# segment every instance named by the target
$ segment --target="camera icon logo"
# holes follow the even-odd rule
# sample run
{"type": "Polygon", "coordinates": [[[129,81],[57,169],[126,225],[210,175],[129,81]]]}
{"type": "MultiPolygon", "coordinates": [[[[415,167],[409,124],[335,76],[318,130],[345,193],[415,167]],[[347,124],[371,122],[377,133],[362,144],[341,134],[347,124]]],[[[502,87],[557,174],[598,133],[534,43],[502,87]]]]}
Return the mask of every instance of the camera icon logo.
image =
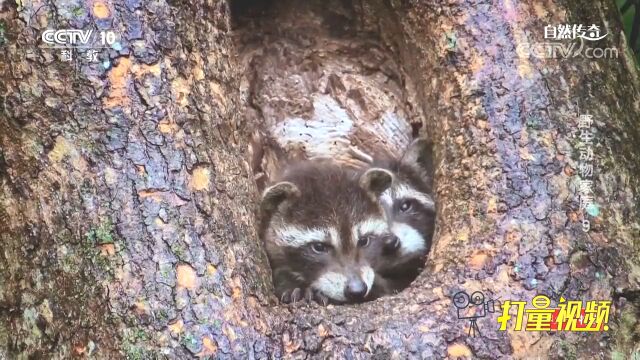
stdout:
{"type": "Polygon", "coordinates": [[[457,310],[458,319],[470,319],[470,325],[468,335],[474,337],[481,334],[477,322],[478,319],[486,317],[487,313],[494,313],[497,304],[499,308],[499,301],[495,300],[491,300],[485,301],[485,295],[480,291],[473,292],[470,296],[464,291],[460,291],[453,296],[453,303],[457,310]]]}

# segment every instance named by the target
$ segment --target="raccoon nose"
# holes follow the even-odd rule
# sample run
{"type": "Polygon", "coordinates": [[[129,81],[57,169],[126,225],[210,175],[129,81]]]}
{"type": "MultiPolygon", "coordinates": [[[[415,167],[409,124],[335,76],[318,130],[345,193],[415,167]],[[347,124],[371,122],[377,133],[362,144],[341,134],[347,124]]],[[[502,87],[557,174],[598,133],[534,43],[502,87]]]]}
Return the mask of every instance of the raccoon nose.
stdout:
{"type": "Polygon", "coordinates": [[[392,234],[386,236],[383,240],[384,244],[383,246],[383,250],[385,254],[391,254],[395,252],[399,249],[400,245],[400,241],[398,237],[392,234]]]}
{"type": "Polygon", "coordinates": [[[346,287],[344,291],[347,298],[352,301],[362,300],[365,296],[367,292],[367,286],[362,280],[358,279],[353,279],[348,282],[346,287]]]}

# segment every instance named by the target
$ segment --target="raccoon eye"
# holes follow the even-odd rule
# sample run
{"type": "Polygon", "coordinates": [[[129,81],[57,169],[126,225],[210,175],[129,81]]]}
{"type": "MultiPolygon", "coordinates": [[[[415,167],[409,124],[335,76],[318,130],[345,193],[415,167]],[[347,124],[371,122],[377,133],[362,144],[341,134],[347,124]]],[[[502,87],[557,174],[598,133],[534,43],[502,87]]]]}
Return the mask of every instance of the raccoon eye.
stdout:
{"type": "Polygon", "coordinates": [[[311,247],[314,252],[319,253],[325,253],[329,251],[330,246],[324,243],[320,242],[314,242],[316,243],[312,243],[311,247]]]}
{"type": "Polygon", "coordinates": [[[409,211],[412,207],[412,201],[410,200],[404,200],[400,205],[400,210],[401,212],[405,212],[409,211]]]}
{"type": "Polygon", "coordinates": [[[363,236],[358,239],[358,244],[357,242],[358,247],[365,247],[369,245],[371,241],[371,235],[367,235],[363,236]]]}

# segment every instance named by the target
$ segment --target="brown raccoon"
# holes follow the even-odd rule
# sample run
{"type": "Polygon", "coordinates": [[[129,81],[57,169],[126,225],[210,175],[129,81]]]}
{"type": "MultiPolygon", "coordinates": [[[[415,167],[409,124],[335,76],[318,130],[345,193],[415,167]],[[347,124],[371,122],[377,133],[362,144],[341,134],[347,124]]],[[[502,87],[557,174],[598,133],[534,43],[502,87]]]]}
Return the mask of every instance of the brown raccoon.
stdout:
{"type": "Polygon", "coordinates": [[[432,145],[427,141],[419,138],[411,144],[400,159],[374,159],[372,166],[388,169],[394,176],[393,184],[380,195],[380,202],[386,211],[390,230],[395,236],[387,237],[379,250],[381,254],[379,261],[375,264],[374,269],[379,276],[379,283],[386,283],[387,288],[393,291],[400,290],[409,285],[421,271],[430,248],[435,224],[435,203],[431,195],[432,191],[432,145]]]}
{"type": "Polygon", "coordinates": [[[288,167],[275,183],[264,191],[261,204],[261,218],[260,235],[264,242],[272,268],[276,294],[282,302],[293,302],[303,299],[314,299],[323,304],[332,303],[352,303],[365,301],[384,294],[387,288],[382,284],[376,284],[376,275],[371,263],[379,260],[382,244],[388,242],[387,237],[393,236],[389,231],[384,210],[377,200],[391,185],[392,175],[388,170],[372,168],[361,174],[343,168],[330,160],[301,162],[288,167]]]}

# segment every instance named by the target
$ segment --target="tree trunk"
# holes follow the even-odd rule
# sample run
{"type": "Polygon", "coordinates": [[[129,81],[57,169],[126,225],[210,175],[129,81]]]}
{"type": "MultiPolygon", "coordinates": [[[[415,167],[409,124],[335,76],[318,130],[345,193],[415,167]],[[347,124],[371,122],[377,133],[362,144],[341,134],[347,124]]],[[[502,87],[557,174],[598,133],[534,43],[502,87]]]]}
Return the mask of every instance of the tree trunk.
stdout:
{"type": "MultiPolygon", "coordinates": [[[[500,3],[463,1],[273,2],[152,2],[124,1],[75,3],[58,1],[5,3],[0,14],[0,72],[2,99],[0,121],[0,358],[188,358],[193,356],[219,358],[315,357],[358,358],[510,358],[621,358],[639,350],[640,264],[638,207],[640,80],[625,41],[613,2],[505,1],[500,3]],[[253,172],[273,169],[277,153],[294,152],[297,141],[277,143],[279,122],[323,115],[312,93],[327,101],[327,115],[352,119],[356,130],[337,134],[370,153],[380,145],[397,154],[416,132],[433,139],[437,156],[435,186],[438,208],[435,241],[425,272],[403,293],[355,306],[279,305],[272,293],[269,266],[255,231],[254,214],[258,191],[253,172]],[[492,298],[528,301],[538,293],[578,300],[614,299],[609,331],[589,334],[498,331],[495,313],[478,321],[483,337],[468,337],[468,323],[457,318],[451,297],[460,290],[481,291],[492,298]],[[598,44],[619,49],[618,59],[543,59],[517,56],[519,44],[544,41],[545,24],[600,24],[609,35],[598,44]],[[118,43],[99,51],[98,62],[60,60],[59,51],[45,47],[39,37],[45,29],[83,29],[112,30],[122,36],[118,43]],[[583,232],[576,185],[579,152],[576,131],[579,113],[594,115],[594,193],[601,213],[591,220],[591,231],[583,232]],[[300,84],[320,84],[297,91],[285,77],[299,71],[320,77],[300,79],[300,84]],[[386,116],[393,119],[391,128],[375,124],[386,116]],[[295,52],[316,49],[297,59],[295,52]]],[[[329,153],[349,162],[343,145],[329,153]]]]}

